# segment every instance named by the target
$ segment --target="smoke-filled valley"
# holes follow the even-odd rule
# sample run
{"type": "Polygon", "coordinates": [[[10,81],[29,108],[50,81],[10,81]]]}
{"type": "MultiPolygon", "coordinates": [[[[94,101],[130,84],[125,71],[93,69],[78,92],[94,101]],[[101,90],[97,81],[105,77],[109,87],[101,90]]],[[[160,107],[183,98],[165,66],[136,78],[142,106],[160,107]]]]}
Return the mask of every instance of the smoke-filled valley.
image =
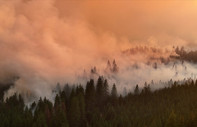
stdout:
{"type": "Polygon", "coordinates": [[[28,117],[30,122],[25,126],[45,126],[45,124],[38,124],[40,120],[48,126],[69,126],[74,127],[85,126],[111,126],[115,127],[126,126],[171,126],[174,120],[181,121],[185,126],[189,126],[190,120],[196,121],[196,114],[189,114],[195,107],[191,100],[186,103],[187,99],[195,100],[195,94],[197,74],[197,40],[196,36],[197,20],[197,3],[195,0],[187,1],[166,1],[160,0],[156,1],[110,0],[106,1],[102,0],[84,0],[82,1],[74,0],[0,0],[0,110],[0,122],[4,119],[4,126],[12,126],[15,124],[6,124],[13,120],[12,112],[15,112],[15,108],[9,105],[15,104],[20,105],[16,111],[22,112],[28,117]],[[158,98],[161,98],[162,104],[166,104],[171,108],[167,109],[158,103],[158,98]],[[166,112],[160,116],[159,120],[155,118],[162,110],[166,112]],[[14,110],[9,113],[1,111],[2,110],[8,111],[9,107],[14,110]],[[188,112],[182,109],[183,104],[187,106],[188,112]],[[142,118],[146,119],[144,123],[137,124],[142,118]],[[155,110],[149,106],[162,107],[155,110]],[[142,106],[146,101],[148,105],[147,108],[142,106]],[[180,97],[186,99],[182,104],[180,97]],[[72,114],[80,114],[80,119],[77,115],[72,117],[72,114]],[[79,120],[76,125],[74,121],[75,118],[79,120]],[[120,123],[116,123],[114,119],[119,119],[120,123]],[[185,97],[187,91],[192,92],[185,97]],[[60,110],[66,114],[58,114],[60,110]],[[134,123],[128,122],[130,117],[134,123]],[[53,123],[56,119],[60,119],[57,123],[53,123]],[[52,121],[52,123],[46,123],[47,120],[52,121]],[[183,95],[178,96],[177,91],[183,95]],[[98,125],[97,120],[103,124],[98,125]],[[129,108],[132,102],[134,106],[129,108]],[[126,114],[127,110],[131,114],[126,114]],[[7,114],[7,118],[2,117],[7,114]],[[118,118],[119,111],[121,115],[118,118]],[[69,121],[60,121],[64,119],[69,121]],[[137,108],[137,112],[133,111],[137,108]],[[142,112],[146,112],[144,116],[142,112]],[[181,110],[179,113],[177,109],[181,110]],[[103,88],[104,90],[98,91],[103,88]]]}
{"type": "MultiPolygon", "coordinates": [[[[87,19],[87,16],[91,17],[85,11],[80,9],[86,7],[88,9],[92,6],[87,4],[95,4],[88,1],[83,2],[60,1],[49,0],[41,1],[28,1],[18,0],[16,1],[1,1],[0,12],[1,23],[0,40],[1,40],[0,47],[1,52],[0,57],[1,60],[0,65],[1,70],[0,74],[1,84],[8,84],[13,81],[14,85],[6,92],[6,98],[16,92],[23,94],[28,94],[37,97],[50,97],[52,89],[55,87],[58,82],[62,85],[67,83],[72,84],[85,84],[85,82],[91,78],[97,78],[102,75],[108,79],[111,86],[114,82],[116,84],[120,93],[125,88],[129,91],[133,89],[136,84],[143,86],[145,82],[151,82],[152,80],[158,84],[153,87],[156,88],[160,88],[165,87],[158,82],[166,82],[171,79],[176,80],[181,80],[196,77],[195,52],[184,55],[180,54],[173,46],[186,46],[190,43],[185,42],[179,38],[175,40],[174,38],[168,37],[170,42],[174,41],[173,45],[167,44],[161,47],[157,45],[162,45],[158,41],[162,41],[167,39],[159,36],[157,40],[157,36],[151,36],[146,40],[132,40],[123,36],[118,35],[112,31],[96,30],[96,24],[93,29],[93,23],[87,19]],[[61,2],[70,10],[74,10],[75,14],[71,16],[71,12],[59,6],[61,2]],[[112,70],[115,63],[118,69],[116,70],[112,70]],[[75,4],[79,6],[79,11],[74,7],[75,4]]],[[[134,3],[138,5],[140,3],[134,3]]],[[[190,46],[188,49],[192,49],[190,46]]],[[[142,23],[141,25],[146,25],[142,23]]]]}

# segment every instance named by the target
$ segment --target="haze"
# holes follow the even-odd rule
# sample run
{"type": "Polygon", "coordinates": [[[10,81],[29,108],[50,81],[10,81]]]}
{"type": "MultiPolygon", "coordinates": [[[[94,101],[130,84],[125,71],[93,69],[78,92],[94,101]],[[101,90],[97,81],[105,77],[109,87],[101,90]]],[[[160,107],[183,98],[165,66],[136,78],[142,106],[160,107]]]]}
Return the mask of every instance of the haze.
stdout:
{"type": "Polygon", "coordinates": [[[151,56],[161,56],[167,58],[174,53],[173,46],[183,46],[190,50],[195,50],[197,45],[197,1],[157,1],[113,0],[106,1],[102,0],[87,1],[49,0],[0,0],[0,76],[1,82],[6,82],[16,76],[21,77],[15,82],[15,86],[8,90],[6,96],[8,96],[16,91],[20,93],[27,92],[33,93],[37,96],[50,96],[52,88],[59,82],[62,84],[69,83],[83,83],[84,71],[89,73],[89,70],[95,66],[97,67],[98,74],[107,75],[105,70],[108,60],[112,61],[115,59],[119,68],[119,73],[108,76],[111,84],[116,82],[118,87],[131,89],[138,83],[142,83],[146,81],[157,80],[167,81],[171,79],[181,79],[191,77],[191,74],[195,74],[196,69],[196,65],[191,63],[185,63],[185,65],[177,64],[180,72],[178,76],[176,74],[177,70],[171,69],[174,61],[167,66],[162,64],[158,66],[161,70],[156,70],[147,64],[151,56]],[[153,47],[162,51],[156,54],[151,52],[145,54],[141,53],[127,57],[122,55],[122,52],[128,49],[137,47],[135,46],[142,46],[153,47]],[[139,69],[133,69],[134,64],[140,65],[139,69]],[[187,70],[184,69],[187,65],[187,70]],[[164,75],[161,77],[157,76],[164,75]]]}

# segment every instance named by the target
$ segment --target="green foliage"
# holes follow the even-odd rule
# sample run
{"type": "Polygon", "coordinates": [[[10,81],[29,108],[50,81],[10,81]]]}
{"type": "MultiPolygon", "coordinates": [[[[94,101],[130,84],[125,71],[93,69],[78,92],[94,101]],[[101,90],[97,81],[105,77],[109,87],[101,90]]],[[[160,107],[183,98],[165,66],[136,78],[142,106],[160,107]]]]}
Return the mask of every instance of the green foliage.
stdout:
{"type": "Polygon", "coordinates": [[[80,85],[72,88],[67,84],[63,89],[59,91],[54,100],[54,104],[46,98],[40,98],[38,102],[34,102],[28,107],[26,107],[22,98],[21,95],[15,94],[4,101],[0,101],[0,126],[5,127],[197,127],[197,81],[189,80],[180,85],[178,82],[172,82],[170,86],[151,92],[150,86],[146,82],[143,88],[139,88],[138,84],[134,89],[134,93],[129,93],[125,96],[118,95],[115,83],[114,84],[109,95],[109,89],[108,82],[103,77],[99,77],[96,84],[96,87],[93,79],[87,82],[85,89],[80,85]]]}
{"type": "Polygon", "coordinates": [[[117,90],[115,84],[114,84],[112,88],[111,94],[112,98],[117,98],[118,94],[117,95],[117,90]]]}

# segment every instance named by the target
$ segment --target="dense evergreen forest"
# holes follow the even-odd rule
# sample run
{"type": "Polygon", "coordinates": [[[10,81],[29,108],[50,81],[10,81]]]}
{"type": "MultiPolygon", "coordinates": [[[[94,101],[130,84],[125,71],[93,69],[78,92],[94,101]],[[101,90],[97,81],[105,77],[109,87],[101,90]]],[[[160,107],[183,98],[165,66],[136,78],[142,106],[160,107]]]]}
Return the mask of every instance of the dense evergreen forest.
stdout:
{"type": "Polygon", "coordinates": [[[67,85],[61,90],[58,93],[55,98],[54,104],[45,98],[40,98],[38,102],[32,103],[30,107],[25,106],[23,98],[19,95],[15,94],[9,98],[3,101],[1,96],[0,107],[0,126],[3,127],[197,127],[197,82],[192,80],[179,84],[175,82],[169,86],[152,92],[149,85],[145,85],[144,88],[139,88],[137,84],[133,92],[129,93],[125,96],[118,95],[115,84],[110,91],[107,80],[100,76],[97,81],[92,80],[88,81],[85,89],[81,86],[71,87],[67,85]]]}

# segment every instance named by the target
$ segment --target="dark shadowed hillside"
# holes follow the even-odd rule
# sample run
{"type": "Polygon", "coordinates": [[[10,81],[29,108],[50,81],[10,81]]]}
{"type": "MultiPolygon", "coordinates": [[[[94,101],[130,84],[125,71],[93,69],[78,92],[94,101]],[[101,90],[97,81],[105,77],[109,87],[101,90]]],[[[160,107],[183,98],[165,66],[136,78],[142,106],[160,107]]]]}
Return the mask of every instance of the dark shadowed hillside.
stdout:
{"type": "Polygon", "coordinates": [[[197,126],[197,83],[192,80],[189,80],[182,84],[175,82],[168,87],[151,92],[150,88],[151,86],[145,83],[145,87],[141,88],[137,85],[132,93],[129,93],[125,96],[118,95],[115,83],[110,91],[109,89],[108,82],[102,76],[96,81],[92,80],[88,81],[85,89],[81,86],[72,87],[67,85],[56,95],[54,103],[51,102],[45,98],[40,98],[38,102],[33,102],[30,107],[26,107],[22,98],[20,95],[15,94],[3,102],[0,102],[0,119],[2,127],[73,127],[181,127],[179,126],[188,127],[193,127],[197,126]]]}

